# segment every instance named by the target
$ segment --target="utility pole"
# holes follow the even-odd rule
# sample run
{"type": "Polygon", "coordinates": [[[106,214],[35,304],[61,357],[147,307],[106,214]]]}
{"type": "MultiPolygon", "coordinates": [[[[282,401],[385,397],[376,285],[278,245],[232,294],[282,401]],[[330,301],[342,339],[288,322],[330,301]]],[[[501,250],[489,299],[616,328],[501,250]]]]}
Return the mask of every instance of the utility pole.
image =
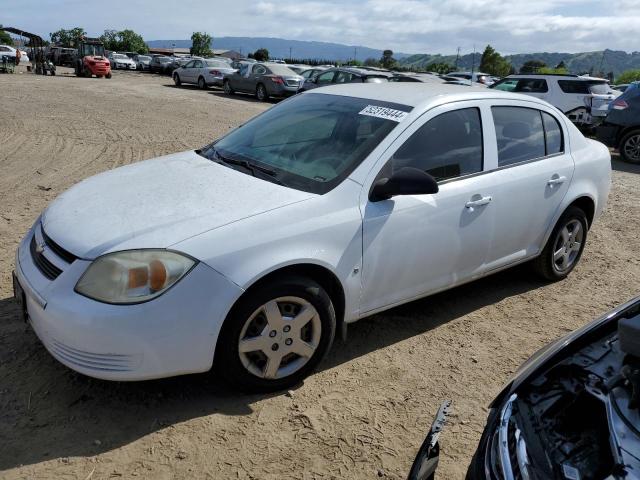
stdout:
{"type": "Polygon", "coordinates": [[[291,63],[292,57],[292,47],[289,47],[289,59],[291,63]]]}
{"type": "Polygon", "coordinates": [[[357,61],[357,47],[354,47],[354,65],[357,61]]]}
{"type": "Polygon", "coordinates": [[[457,72],[458,68],[461,48],[459,47],[457,47],[457,54],[455,62],[455,69],[457,72]]]}
{"type": "Polygon", "coordinates": [[[474,43],[473,52],[472,68],[471,73],[470,86],[473,86],[473,78],[475,67],[476,49],[476,47],[474,43]]]}

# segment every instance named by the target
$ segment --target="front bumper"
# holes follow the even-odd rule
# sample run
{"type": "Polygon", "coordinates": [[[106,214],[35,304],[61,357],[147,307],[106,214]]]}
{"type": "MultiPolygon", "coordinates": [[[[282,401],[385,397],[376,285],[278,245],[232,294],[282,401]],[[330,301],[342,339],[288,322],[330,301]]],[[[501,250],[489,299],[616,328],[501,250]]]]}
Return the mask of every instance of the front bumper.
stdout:
{"type": "Polygon", "coordinates": [[[71,369],[92,377],[120,381],[143,380],[206,371],[211,368],[218,334],[229,309],[241,294],[242,290],[205,264],[200,263],[178,283],[162,295],[151,301],[135,305],[109,305],[92,300],[74,292],[76,282],[89,265],[90,261],[79,259],[68,265],[56,279],[50,280],[44,276],[32,260],[29,244],[36,230],[32,228],[20,245],[16,255],[16,275],[24,291],[29,322],[37,335],[52,356],[71,369]]]}

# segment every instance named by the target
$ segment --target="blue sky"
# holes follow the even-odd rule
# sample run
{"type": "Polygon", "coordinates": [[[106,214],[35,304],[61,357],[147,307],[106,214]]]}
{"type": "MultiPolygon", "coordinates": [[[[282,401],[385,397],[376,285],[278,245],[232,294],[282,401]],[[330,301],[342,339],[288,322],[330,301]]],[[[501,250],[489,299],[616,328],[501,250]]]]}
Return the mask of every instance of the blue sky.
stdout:
{"type": "Polygon", "coordinates": [[[604,48],[631,51],[638,48],[635,40],[640,19],[638,0],[619,0],[612,2],[585,0],[511,0],[507,2],[492,0],[237,0],[232,2],[215,0],[153,0],[111,0],[107,2],[72,0],[22,0],[7,5],[1,10],[0,23],[39,33],[44,37],[59,28],[84,27],[90,35],[100,35],[103,30],[131,28],[149,39],[188,39],[193,31],[205,31],[215,36],[280,37],[290,39],[324,41],[366,46],[409,53],[455,53],[457,46],[465,52],[483,48],[489,42],[503,54],[548,51],[574,52],[600,50],[604,48]]]}

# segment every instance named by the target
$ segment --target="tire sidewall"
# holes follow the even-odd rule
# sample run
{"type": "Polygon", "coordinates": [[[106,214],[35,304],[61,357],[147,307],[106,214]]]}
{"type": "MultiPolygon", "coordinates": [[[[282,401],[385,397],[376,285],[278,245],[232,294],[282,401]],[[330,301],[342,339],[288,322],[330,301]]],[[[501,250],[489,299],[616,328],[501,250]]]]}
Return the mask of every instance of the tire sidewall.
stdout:
{"type": "Polygon", "coordinates": [[[198,85],[200,89],[206,89],[206,83],[203,77],[199,77],[198,80],[198,85]]]}
{"type": "Polygon", "coordinates": [[[223,89],[225,93],[230,95],[231,93],[232,95],[233,91],[231,87],[230,82],[229,80],[225,80],[223,84],[223,89]]]}
{"type": "Polygon", "coordinates": [[[256,95],[257,99],[261,101],[265,101],[268,99],[268,95],[266,89],[266,87],[262,84],[258,84],[256,90],[256,95]]]}
{"type": "Polygon", "coordinates": [[[548,245],[544,253],[545,257],[544,260],[550,267],[550,271],[555,279],[560,280],[566,278],[574,269],[579,263],[588,238],[588,225],[585,213],[580,209],[576,207],[569,207],[563,214],[557,223],[548,241],[548,245]],[[561,272],[557,270],[553,258],[556,241],[559,233],[567,224],[574,220],[579,220],[583,229],[583,237],[579,251],[572,265],[566,270],[561,272]]]}
{"type": "Polygon", "coordinates": [[[628,163],[635,164],[640,164],[640,161],[632,159],[626,156],[624,147],[628,140],[633,137],[640,135],[640,130],[635,130],[630,132],[625,135],[620,143],[619,152],[623,160],[628,163]]]}
{"type": "Polygon", "coordinates": [[[261,392],[281,390],[298,384],[312,371],[324,357],[329,350],[333,342],[336,328],[336,318],[333,305],[328,295],[321,286],[312,280],[301,277],[291,277],[263,285],[248,293],[237,302],[225,320],[218,340],[214,362],[214,369],[228,381],[241,390],[249,392],[261,392]],[[310,302],[316,309],[320,317],[322,331],[319,345],[311,359],[299,370],[290,376],[279,379],[268,380],[260,378],[250,373],[242,364],[238,350],[238,344],[241,331],[249,317],[261,306],[273,299],[285,296],[294,296],[302,298],[310,302]]]}
{"type": "Polygon", "coordinates": [[[178,74],[174,74],[174,83],[176,86],[180,86],[181,85],[181,81],[178,74]]]}

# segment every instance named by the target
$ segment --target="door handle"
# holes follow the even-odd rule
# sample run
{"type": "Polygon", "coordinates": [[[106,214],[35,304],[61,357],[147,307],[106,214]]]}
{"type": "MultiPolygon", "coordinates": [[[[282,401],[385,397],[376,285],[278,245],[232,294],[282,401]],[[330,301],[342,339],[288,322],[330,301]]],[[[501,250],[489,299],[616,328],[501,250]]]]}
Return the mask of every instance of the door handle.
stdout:
{"type": "Polygon", "coordinates": [[[486,196],[476,200],[468,201],[464,206],[472,211],[473,211],[475,207],[477,207],[489,204],[492,200],[492,196],[486,196]]]}
{"type": "Polygon", "coordinates": [[[561,184],[565,182],[566,181],[566,177],[564,176],[556,176],[547,181],[547,185],[552,186],[561,184]]]}

